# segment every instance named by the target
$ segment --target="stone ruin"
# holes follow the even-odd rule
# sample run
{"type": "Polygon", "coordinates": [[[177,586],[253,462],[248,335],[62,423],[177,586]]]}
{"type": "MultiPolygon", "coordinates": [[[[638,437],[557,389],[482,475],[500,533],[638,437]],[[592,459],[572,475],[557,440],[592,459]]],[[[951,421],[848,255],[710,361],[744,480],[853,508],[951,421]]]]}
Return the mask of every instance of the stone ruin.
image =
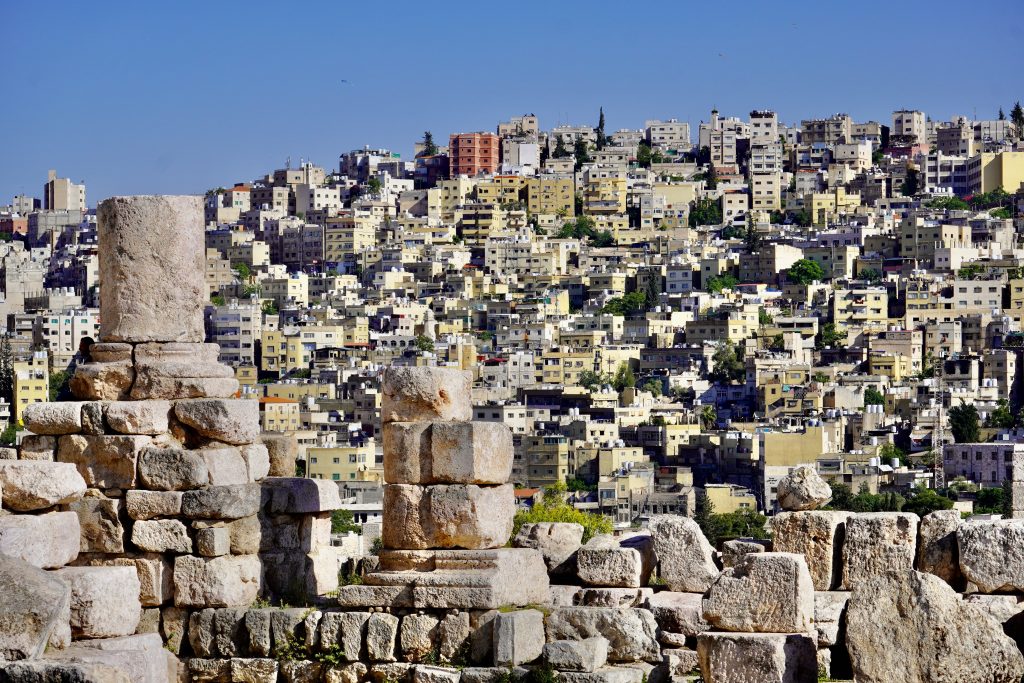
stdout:
{"type": "Polygon", "coordinates": [[[382,378],[386,492],[383,551],[351,585],[339,586],[339,561],[329,546],[330,512],[340,504],[335,483],[285,477],[294,468],[295,442],[260,433],[256,402],[234,398],[238,386],[202,334],[202,221],[198,198],[140,197],[108,200],[100,206],[102,338],[72,381],[78,402],[39,404],[26,410],[26,426],[35,434],[0,455],[0,681],[258,681],[358,683],[551,683],[794,683],[828,677],[870,682],[1017,682],[1024,673],[1024,520],[964,522],[954,510],[929,514],[840,512],[821,509],[832,494],[812,469],[798,469],[778,485],[783,512],[771,519],[771,541],[734,540],[714,549],[691,518],[655,515],[647,530],[585,539],[582,525],[553,522],[523,525],[511,541],[515,503],[511,486],[512,440],[505,425],[471,422],[470,373],[442,368],[390,368],[382,378]]]}

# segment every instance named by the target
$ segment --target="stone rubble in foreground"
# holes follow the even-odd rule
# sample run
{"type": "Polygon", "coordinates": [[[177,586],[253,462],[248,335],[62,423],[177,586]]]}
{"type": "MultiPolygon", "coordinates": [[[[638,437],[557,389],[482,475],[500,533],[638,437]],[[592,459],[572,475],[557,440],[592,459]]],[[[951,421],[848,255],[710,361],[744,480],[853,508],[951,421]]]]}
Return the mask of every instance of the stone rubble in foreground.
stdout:
{"type": "Polygon", "coordinates": [[[338,587],[339,559],[329,545],[330,512],[341,504],[334,483],[287,477],[291,446],[261,435],[255,403],[233,397],[237,388],[216,363],[216,350],[203,343],[197,273],[139,278],[135,271],[168,275],[172,265],[130,245],[165,242],[177,264],[192,264],[202,246],[199,201],[191,198],[135,197],[112,200],[101,205],[100,239],[115,253],[104,263],[104,324],[94,363],[80,367],[73,384],[79,401],[34,406],[26,412],[26,426],[34,433],[15,458],[0,462],[0,681],[252,681],[372,683],[501,683],[558,679],[573,683],[799,683],[824,677],[860,681],[1017,683],[1024,674],[1024,660],[1013,638],[1021,638],[1024,584],[1024,521],[964,522],[949,514],[838,513],[820,509],[832,493],[812,473],[798,472],[778,486],[784,512],[774,517],[771,543],[729,542],[720,553],[688,517],[655,516],[646,531],[586,539],[579,524],[525,524],[513,538],[512,439],[507,426],[472,422],[467,374],[446,368],[390,368],[384,382],[386,500],[384,551],[358,584],[338,587]]]}

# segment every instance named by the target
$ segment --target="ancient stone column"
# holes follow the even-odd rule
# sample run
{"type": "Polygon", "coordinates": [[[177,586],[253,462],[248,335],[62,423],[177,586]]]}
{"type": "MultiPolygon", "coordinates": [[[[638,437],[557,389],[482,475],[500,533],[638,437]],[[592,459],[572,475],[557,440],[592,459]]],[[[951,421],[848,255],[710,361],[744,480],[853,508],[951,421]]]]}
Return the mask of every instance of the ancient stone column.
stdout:
{"type": "Polygon", "coordinates": [[[203,306],[206,298],[202,198],[195,196],[123,196],[107,199],[98,205],[100,273],[101,340],[105,342],[204,342],[203,306]]]}

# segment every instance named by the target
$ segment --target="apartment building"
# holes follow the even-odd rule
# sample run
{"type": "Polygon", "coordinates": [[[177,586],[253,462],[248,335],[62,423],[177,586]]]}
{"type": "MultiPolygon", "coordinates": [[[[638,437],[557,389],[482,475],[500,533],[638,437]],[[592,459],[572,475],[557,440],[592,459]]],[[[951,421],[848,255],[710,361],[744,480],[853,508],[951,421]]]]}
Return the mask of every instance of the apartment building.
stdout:
{"type": "Polygon", "coordinates": [[[209,341],[220,345],[219,361],[235,367],[245,364],[252,365],[257,361],[257,347],[262,331],[262,316],[261,309],[257,302],[247,301],[239,302],[235,298],[223,305],[208,309],[207,332],[209,341]]]}
{"type": "Polygon", "coordinates": [[[87,211],[85,183],[76,184],[66,178],[58,178],[55,170],[49,170],[47,180],[43,188],[43,206],[44,210],[61,211],[77,211],[83,213],[87,211]]]}
{"type": "Polygon", "coordinates": [[[981,153],[969,159],[967,163],[967,188],[969,193],[987,193],[1000,188],[1012,194],[1020,190],[1024,182],[1024,151],[1013,152],[981,153]]]}
{"type": "Polygon", "coordinates": [[[911,110],[898,110],[893,112],[891,135],[905,137],[913,143],[924,143],[928,141],[927,119],[923,111],[911,110]]]}
{"type": "Polygon", "coordinates": [[[660,120],[649,120],[644,123],[644,136],[647,143],[652,147],[679,152],[688,151],[691,146],[690,126],[688,122],[681,122],[673,118],[664,121],[660,120]]]}
{"type": "Polygon", "coordinates": [[[476,132],[454,134],[450,135],[449,144],[449,161],[452,177],[464,175],[472,177],[484,174],[492,174],[498,171],[500,160],[500,139],[496,134],[488,132],[476,132]]]}
{"type": "Polygon", "coordinates": [[[82,339],[88,337],[95,341],[99,339],[99,331],[100,317],[98,309],[72,309],[61,311],[40,313],[35,318],[33,329],[33,343],[38,347],[44,347],[48,350],[53,367],[59,369],[68,365],[79,348],[82,339]]]}

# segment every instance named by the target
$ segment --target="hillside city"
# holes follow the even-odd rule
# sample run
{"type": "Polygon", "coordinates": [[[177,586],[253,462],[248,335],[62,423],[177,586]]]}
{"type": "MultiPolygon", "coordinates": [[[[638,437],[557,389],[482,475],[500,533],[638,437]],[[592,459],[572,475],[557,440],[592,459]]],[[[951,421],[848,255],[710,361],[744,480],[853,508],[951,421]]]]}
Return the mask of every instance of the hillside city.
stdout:
{"type": "MultiPolygon", "coordinates": [[[[513,116],[486,131],[422,135],[412,157],[370,146],[341,152],[336,165],[290,160],[251,180],[229,178],[205,194],[206,340],[220,345],[219,361],[232,367],[242,398],[258,402],[262,431],[294,434],[299,442],[296,476],[337,482],[346,514],[336,518],[333,542],[352,556],[369,554],[382,533],[383,469],[381,373],[386,366],[440,366],[472,371],[472,420],[508,424],[515,444],[512,472],[517,507],[525,511],[554,489],[578,510],[601,515],[616,529],[643,528],[654,514],[677,513],[697,518],[710,540],[756,535],[779,509],[777,485],[795,466],[810,465],[833,486],[833,507],[862,512],[956,510],[964,514],[1010,516],[1024,448],[1024,243],[1024,110],[1013,104],[989,116],[936,121],[925,112],[902,108],[880,121],[856,121],[843,113],[785,123],[767,109],[736,116],[711,110],[706,121],[648,120],[636,128],[606,131],[603,109],[589,123],[544,129],[535,115],[513,116]]],[[[0,343],[0,417],[5,445],[21,443],[26,407],[69,397],[67,383],[100,333],[97,213],[87,200],[86,185],[50,172],[39,197],[19,195],[0,211],[0,267],[6,335],[0,343]]]]}

